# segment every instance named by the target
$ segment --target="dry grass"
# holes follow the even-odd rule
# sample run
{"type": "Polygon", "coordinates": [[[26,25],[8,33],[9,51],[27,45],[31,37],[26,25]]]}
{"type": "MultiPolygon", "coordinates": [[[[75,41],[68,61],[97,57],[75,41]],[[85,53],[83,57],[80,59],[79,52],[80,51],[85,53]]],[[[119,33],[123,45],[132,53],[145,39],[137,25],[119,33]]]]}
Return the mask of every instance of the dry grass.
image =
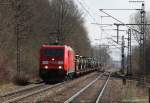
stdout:
{"type": "Polygon", "coordinates": [[[20,74],[16,74],[13,79],[13,82],[17,85],[27,85],[29,82],[29,77],[24,73],[18,73],[20,74]]]}
{"type": "Polygon", "coordinates": [[[121,79],[114,79],[110,80],[110,81],[105,94],[102,100],[102,103],[148,103],[148,89],[145,87],[143,87],[137,86],[137,82],[135,81],[129,81],[129,79],[126,83],[126,85],[123,85],[123,83],[121,79]]]}
{"type": "Polygon", "coordinates": [[[0,84],[0,94],[4,94],[3,93],[11,91],[16,89],[17,88],[21,87],[19,86],[18,86],[12,83],[2,83],[4,84],[0,84]]]}
{"type": "Polygon", "coordinates": [[[124,102],[132,101],[133,102],[134,101],[138,103],[147,103],[148,101],[148,88],[147,87],[139,86],[141,85],[137,86],[138,82],[136,81],[131,81],[131,80],[127,82],[127,85],[123,86],[123,98],[122,98],[124,102]]]}

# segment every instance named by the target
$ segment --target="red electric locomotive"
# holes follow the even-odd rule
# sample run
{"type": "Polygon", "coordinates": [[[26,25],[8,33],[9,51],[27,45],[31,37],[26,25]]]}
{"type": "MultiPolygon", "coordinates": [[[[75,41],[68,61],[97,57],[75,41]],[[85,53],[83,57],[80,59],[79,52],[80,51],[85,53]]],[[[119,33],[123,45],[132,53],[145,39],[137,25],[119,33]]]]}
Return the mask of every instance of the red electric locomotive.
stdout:
{"type": "Polygon", "coordinates": [[[74,50],[70,47],[66,45],[43,45],[40,50],[40,67],[39,74],[42,79],[46,81],[50,81],[53,80],[55,81],[65,79],[63,78],[70,76],[68,77],[73,77],[71,76],[75,75],[75,54],[74,50]]]}

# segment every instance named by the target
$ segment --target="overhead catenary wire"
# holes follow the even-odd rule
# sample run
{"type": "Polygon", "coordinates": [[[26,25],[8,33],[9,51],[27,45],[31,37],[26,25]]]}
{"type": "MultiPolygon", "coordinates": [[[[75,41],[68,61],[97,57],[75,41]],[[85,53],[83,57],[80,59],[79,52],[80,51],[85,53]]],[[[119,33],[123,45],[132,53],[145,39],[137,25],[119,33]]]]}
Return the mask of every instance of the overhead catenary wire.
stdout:
{"type": "MultiPolygon", "coordinates": [[[[96,21],[98,20],[92,15],[96,14],[92,11],[94,10],[91,10],[91,9],[84,0],[77,0],[77,1],[79,4],[83,9],[89,16],[92,20],[93,21],[98,23],[100,21],[96,21]],[[81,3],[81,1],[82,1],[82,2],[81,3]]],[[[99,37],[102,38],[102,37],[103,36],[99,37]]],[[[98,14],[98,16],[99,16],[99,15],[98,14]]]]}
{"type": "MultiPolygon", "coordinates": [[[[99,9],[100,11],[109,16],[115,20],[121,23],[122,24],[123,24],[129,28],[139,33],[142,33],[140,31],[136,30],[136,29],[131,27],[127,25],[125,25],[125,23],[119,20],[113,16],[104,11],[102,10],[104,9],[99,9]]],[[[137,37],[137,35],[135,38],[138,43],[140,43],[137,37]]]]}
{"type": "Polygon", "coordinates": [[[143,4],[144,0],[130,0],[127,2],[135,2],[133,3],[142,2],[143,4]]]}
{"type": "Polygon", "coordinates": [[[83,4],[80,0],[77,0],[77,1],[79,4],[83,9],[89,16],[95,23],[96,21],[96,20],[91,14],[89,11],[83,4]]]}
{"type": "MultiPolygon", "coordinates": [[[[118,41],[116,41],[111,38],[108,39],[110,39],[115,43],[118,45],[122,45],[116,42],[118,41]]],[[[105,31],[102,31],[106,34],[108,35],[110,34],[105,31]]]]}
{"type": "MultiPolygon", "coordinates": [[[[125,25],[126,24],[125,23],[121,21],[109,14],[103,11],[103,9],[99,9],[102,10],[100,11],[111,17],[115,20],[119,22],[120,22],[120,23],[125,25]]],[[[139,33],[141,33],[139,31],[127,25],[126,25],[129,29],[130,28],[135,31],[139,33]]],[[[139,41],[137,37],[137,35],[135,35],[135,38],[138,43],[139,43],[139,41]]]]}

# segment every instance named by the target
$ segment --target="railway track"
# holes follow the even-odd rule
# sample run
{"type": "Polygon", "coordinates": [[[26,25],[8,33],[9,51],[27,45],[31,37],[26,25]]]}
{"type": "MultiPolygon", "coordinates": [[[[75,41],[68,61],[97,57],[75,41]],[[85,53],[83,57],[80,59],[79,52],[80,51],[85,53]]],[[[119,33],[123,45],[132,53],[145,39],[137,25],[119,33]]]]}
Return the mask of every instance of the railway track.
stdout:
{"type": "Polygon", "coordinates": [[[21,102],[25,103],[23,102],[27,103],[31,103],[31,102],[33,103],[42,98],[43,98],[44,95],[44,98],[46,94],[53,94],[57,91],[61,91],[61,90],[66,88],[69,83],[74,82],[78,83],[78,82],[86,80],[84,79],[92,78],[90,77],[96,75],[96,73],[91,73],[91,74],[83,76],[79,78],[72,80],[66,81],[61,83],[50,85],[44,85],[40,87],[40,85],[38,88],[34,88],[26,90],[22,91],[24,92],[21,91],[13,95],[11,95],[4,97],[0,99],[1,100],[0,102],[3,103],[23,103],[21,102]]]}
{"type": "Polygon", "coordinates": [[[63,103],[99,103],[101,99],[107,85],[110,78],[110,73],[107,78],[105,77],[103,77],[104,78],[106,78],[102,80],[102,76],[104,75],[102,73],[101,75],[97,77],[94,81],[90,82],[87,86],[83,88],[68,99],[63,103]]]}
{"type": "Polygon", "coordinates": [[[47,92],[40,93],[37,95],[31,96],[33,97],[26,98],[22,100],[21,99],[21,103],[23,102],[24,103],[32,103],[30,102],[35,103],[62,103],[62,101],[65,101],[70,95],[71,94],[76,91],[76,88],[74,88],[78,86],[76,85],[83,84],[81,83],[85,84],[85,85],[81,85],[82,87],[86,85],[85,83],[89,83],[88,82],[87,80],[91,80],[92,82],[92,79],[97,77],[98,73],[96,72],[92,73],[91,73],[87,75],[82,76],[73,80],[68,81],[66,82],[62,85],[52,89],[45,91],[47,92]]]}
{"type": "MultiPolygon", "coordinates": [[[[56,88],[53,90],[49,91],[49,94],[45,95],[47,96],[42,96],[45,98],[39,98],[37,101],[31,102],[36,103],[70,103],[68,102],[75,103],[82,103],[83,99],[87,100],[90,96],[87,96],[91,94],[91,90],[93,92],[93,96],[95,97],[99,97],[99,93],[101,92],[103,85],[104,87],[104,82],[106,81],[106,77],[102,74],[97,73],[97,74],[92,75],[85,78],[81,80],[81,79],[76,82],[72,82],[72,81],[68,83],[65,83],[62,87],[56,88]],[[84,96],[80,96],[82,95],[84,95],[84,96]],[[86,95],[83,94],[88,94],[86,95]],[[83,98],[78,98],[81,97],[83,98]]],[[[91,103],[91,101],[87,102],[87,101],[83,103],[91,103]]],[[[25,100],[26,101],[22,101],[28,103],[29,101],[28,102],[25,100]]],[[[92,95],[91,98],[93,98],[92,95]]],[[[96,101],[96,99],[93,100],[96,101]]],[[[107,82],[108,84],[108,81],[107,82]]],[[[106,88],[106,85],[105,86],[106,88]]],[[[103,91],[104,93],[104,90],[103,91]]]]}
{"type": "Polygon", "coordinates": [[[60,83],[55,85],[46,85],[43,83],[44,84],[34,85],[36,86],[27,87],[22,89],[16,90],[12,92],[10,92],[0,96],[0,102],[3,103],[11,103],[15,102],[24,98],[26,98],[35,94],[37,94],[41,92],[46,91],[48,89],[53,88],[62,84],[64,83],[60,83]]]}
{"type": "Polygon", "coordinates": [[[0,100],[3,96],[4,97],[15,94],[16,93],[30,89],[44,85],[44,83],[40,83],[42,84],[30,85],[26,86],[18,89],[16,89],[12,91],[7,92],[0,94],[0,100]]]}

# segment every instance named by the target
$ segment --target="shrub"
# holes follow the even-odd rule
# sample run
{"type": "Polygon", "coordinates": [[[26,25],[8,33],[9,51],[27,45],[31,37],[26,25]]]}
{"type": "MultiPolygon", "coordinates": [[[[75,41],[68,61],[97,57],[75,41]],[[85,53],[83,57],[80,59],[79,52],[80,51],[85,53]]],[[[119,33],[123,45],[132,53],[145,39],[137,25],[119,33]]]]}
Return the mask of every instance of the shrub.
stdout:
{"type": "Polygon", "coordinates": [[[28,74],[22,73],[17,73],[13,78],[13,82],[17,85],[27,85],[29,82],[29,76],[26,75],[28,74]]]}

